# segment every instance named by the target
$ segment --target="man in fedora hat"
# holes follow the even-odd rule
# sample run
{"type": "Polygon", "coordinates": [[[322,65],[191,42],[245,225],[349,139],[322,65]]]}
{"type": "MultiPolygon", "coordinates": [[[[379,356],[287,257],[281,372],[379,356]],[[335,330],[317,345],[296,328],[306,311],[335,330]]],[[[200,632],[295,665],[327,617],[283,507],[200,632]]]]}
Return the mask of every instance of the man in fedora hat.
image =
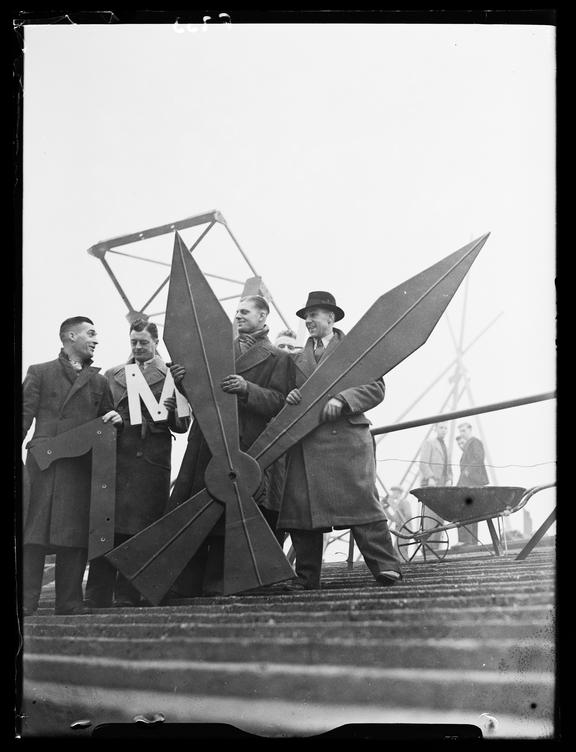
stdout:
{"type": "MultiPolygon", "coordinates": [[[[368,384],[345,389],[327,400],[322,412],[320,425],[293,447],[288,453],[286,476],[277,527],[290,533],[295,553],[296,581],[284,587],[295,590],[320,588],[323,547],[323,533],[334,529],[349,529],[375,579],[382,585],[392,585],[401,578],[399,562],[394,552],[385,514],[377,493],[374,442],[369,430],[370,422],[363,413],[382,402],[385,390],[383,379],[368,384]]],[[[304,320],[310,335],[303,350],[292,355],[296,368],[296,386],[301,387],[318,366],[342,341],[346,335],[333,325],[344,317],[344,311],[337,306],[333,295],[324,291],[312,291],[305,306],[296,312],[304,320]]],[[[302,398],[297,387],[287,395],[286,402],[297,405],[302,398]]]]}

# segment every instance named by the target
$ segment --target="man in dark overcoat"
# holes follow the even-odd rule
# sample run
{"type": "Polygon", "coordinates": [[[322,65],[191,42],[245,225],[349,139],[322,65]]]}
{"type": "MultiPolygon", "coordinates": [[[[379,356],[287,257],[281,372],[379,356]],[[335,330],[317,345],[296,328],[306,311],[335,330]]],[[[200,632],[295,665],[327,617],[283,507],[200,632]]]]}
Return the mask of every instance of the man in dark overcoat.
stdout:
{"type": "MultiPolygon", "coordinates": [[[[323,533],[335,529],[349,529],[375,579],[382,585],[390,585],[401,579],[400,566],[394,551],[385,514],[377,493],[374,442],[369,430],[370,422],[363,412],[383,402],[385,389],[384,382],[380,379],[369,384],[343,390],[329,399],[323,409],[320,425],[310,433],[288,452],[285,483],[277,527],[289,531],[295,551],[297,580],[283,587],[290,589],[315,589],[320,587],[323,546],[323,533]]],[[[297,387],[302,386],[322,361],[341,343],[346,335],[333,324],[345,316],[331,294],[324,291],[310,292],[306,306],[296,313],[305,320],[310,335],[302,352],[294,354],[297,387]]],[[[298,404],[301,398],[298,387],[287,396],[287,403],[298,404]]]]}
{"type": "MultiPolygon", "coordinates": [[[[472,435],[472,425],[466,421],[458,426],[459,436],[462,442],[462,455],[460,459],[460,474],[457,485],[465,487],[480,487],[490,484],[485,464],[485,452],[483,443],[480,439],[472,435]]],[[[458,539],[460,543],[477,543],[478,523],[471,523],[466,525],[470,530],[458,527],[458,539]]]]}
{"type": "MultiPolygon", "coordinates": [[[[144,404],[142,408],[142,423],[131,425],[126,376],[125,363],[107,370],[105,374],[112,392],[114,407],[122,417],[124,425],[117,442],[116,487],[114,545],[118,546],[162,516],[169,500],[171,468],[172,433],[184,433],[189,429],[190,419],[176,416],[176,401],[173,396],[164,401],[168,411],[167,420],[154,421],[144,404]]],[[[141,594],[104,556],[91,560],[86,587],[86,599],[92,607],[129,606],[139,605],[142,601],[141,594]]],[[[131,322],[129,334],[132,354],[127,364],[137,364],[155,399],[160,399],[168,370],[167,365],[157,353],[158,329],[154,323],[139,319],[131,322]]]]}
{"type": "MultiPolygon", "coordinates": [[[[83,603],[82,582],[87,560],[90,499],[91,491],[91,454],[57,460],[41,472],[32,454],[27,452],[26,467],[30,483],[28,509],[23,525],[23,609],[26,616],[37,610],[41,590],[45,555],[55,552],[55,609],[58,614],[90,613],[83,603]]],[[[101,416],[103,421],[122,426],[122,418],[113,408],[113,401],[107,381],[92,364],[92,356],[98,341],[93,322],[85,317],[73,317],[63,322],[60,329],[62,348],[56,360],[29,366],[23,385],[23,439],[35,421],[35,430],[27,449],[48,438],[56,436],[101,416]]]]}
{"type": "MultiPolygon", "coordinates": [[[[295,371],[293,362],[288,354],[276,348],[269,339],[266,322],[269,312],[268,302],[262,297],[255,295],[241,299],[235,318],[237,336],[234,341],[235,373],[225,377],[220,385],[224,392],[238,395],[239,448],[244,452],[251,446],[267,424],[284,406],[286,396],[295,383],[295,371]]],[[[189,564],[176,583],[174,590],[181,595],[196,594],[201,591],[215,593],[220,591],[223,559],[223,520],[214,528],[214,533],[189,564]]],[[[212,455],[197,423],[193,422],[189,435],[187,448],[170,499],[167,512],[205,488],[204,473],[212,455]]],[[[276,520],[276,515],[263,506],[268,478],[264,477],[256,500],[262,513],[272,528],[276,520]]],[[[177,363],[170,368],[175,382],[179,386],[185,373],[184,368],[177,363]]]]}

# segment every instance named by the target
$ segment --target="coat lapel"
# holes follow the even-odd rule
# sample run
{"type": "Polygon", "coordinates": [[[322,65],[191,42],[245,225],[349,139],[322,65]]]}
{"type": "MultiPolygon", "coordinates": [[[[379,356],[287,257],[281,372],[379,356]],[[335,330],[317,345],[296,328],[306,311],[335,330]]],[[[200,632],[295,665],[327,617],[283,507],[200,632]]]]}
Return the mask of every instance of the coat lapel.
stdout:
{"type": "Polygon", "coordinates": [[[308,379],[320,363],[337,347],[344,335],[340,330],[334,329],[334,335],[317,363],[314,355],[313,338],[309,337],[302,352],[295,355],[295,364],[308,379]]]}
{"type": "Polygon", "coordinates": [[[236,359],[235,366],[236,373],[244,373],[270,357],[272,353],[272,344],[266,341],[263,341],[255,344],[236,359]]]}
{"type": "Polygon", "coordinates": [[[313,345],[313,339],[309,337],[303,350],[295,356],[294,361],[297,367],[307,379],[312,375],[317,366],[317,364],[314,356],[313,345]]]}
{"type": "Polygon", "coordinates": [[[92,377],[99,373],[100,368],[90,366],[83,369],[77,377],[66,396],[60,410],[62,411],[71,398],[82,388],[88,384],[92,377]]]}

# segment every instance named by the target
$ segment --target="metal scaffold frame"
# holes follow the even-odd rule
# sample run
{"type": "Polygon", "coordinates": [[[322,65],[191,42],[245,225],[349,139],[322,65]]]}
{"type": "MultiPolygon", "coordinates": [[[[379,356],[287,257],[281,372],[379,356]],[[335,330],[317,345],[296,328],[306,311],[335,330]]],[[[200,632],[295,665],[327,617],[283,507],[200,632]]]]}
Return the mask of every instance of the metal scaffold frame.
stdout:
{"type": "MultiPolygon", "coordinates": [[[[135,255],[116,250],[117,248],[167,234],[174,234],[178,231],[201,225],[207,225],[190,249],[191,254],[217,223],[224,227],[254,276],[242,281],[211,273],[204,272],[206,277],[222,280],[243,286],[242,293],[218,299],[221,301],[253,294],[259,294],[266,298],[273,307],[287,328],[291,328],[269,291],[229,227],[221,212],[217,210],[162,225],[99,242],[89,248],[87,253],[99,259],[123,301],[128,309],[127,318],[130,322],[138,318],[148,318],[164,315],[164,311],[149,314],[146,310],[168,283],[170,274],[139,308],[135,307],[130,300],[106,258],[106,254],[113,254],[163,266],[170,267],[170,263],[135,255]]],[[[167,252],[172,253],[171,246],[167,252]]]]}

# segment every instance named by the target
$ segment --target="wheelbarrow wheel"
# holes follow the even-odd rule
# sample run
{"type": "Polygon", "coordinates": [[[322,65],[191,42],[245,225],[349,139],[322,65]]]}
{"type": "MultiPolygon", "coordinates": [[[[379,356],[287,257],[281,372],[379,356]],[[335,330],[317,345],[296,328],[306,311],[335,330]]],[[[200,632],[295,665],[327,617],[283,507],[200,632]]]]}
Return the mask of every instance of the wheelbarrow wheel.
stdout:
{"type": "Polygon", "coordinates": [[[419,516],[407,520],[397,532],[397,548],[404,561],[410,562],[420,554],[424,561],[440,561],[444,559],[449,547],[449,538],[448,533],[437,519],[427,516],[419,516]]]}

